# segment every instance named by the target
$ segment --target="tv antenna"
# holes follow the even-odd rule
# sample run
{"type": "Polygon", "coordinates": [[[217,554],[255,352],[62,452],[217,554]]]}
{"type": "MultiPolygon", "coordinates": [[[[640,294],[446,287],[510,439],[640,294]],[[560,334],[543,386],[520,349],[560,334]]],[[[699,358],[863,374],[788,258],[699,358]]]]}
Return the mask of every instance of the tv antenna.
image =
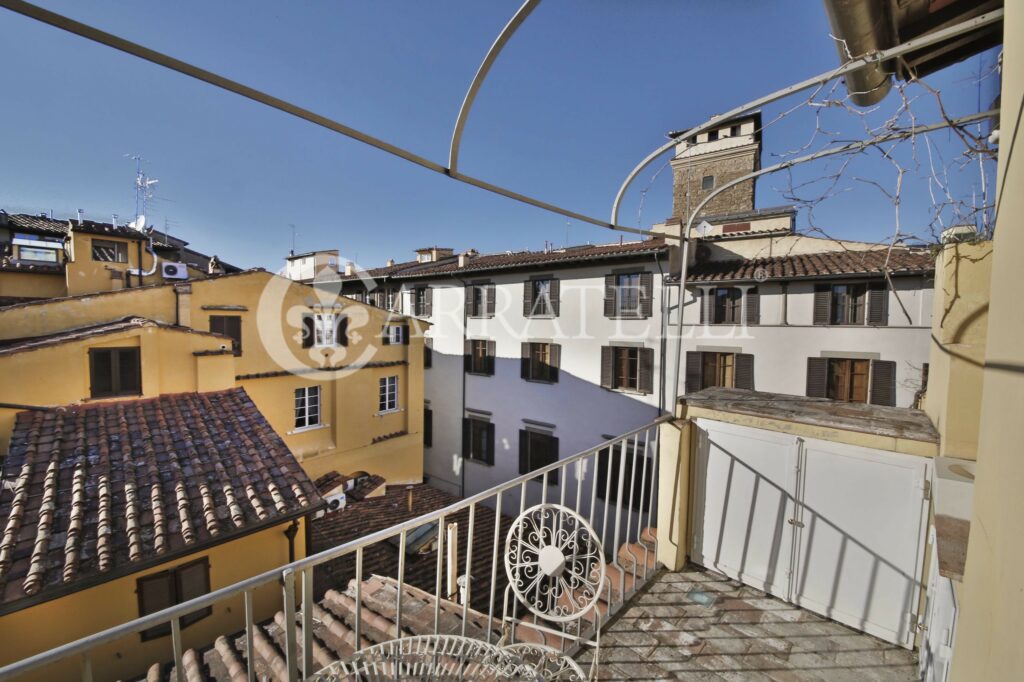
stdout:
{"type": "Polygon", "coordinates": [[[143,157],[138,154],[131,155],[127,154],[125,156],[136,162],[135,194],[135,220],[132,226],[138,230],[144,229],[148,210],[148,204],[154,195],[154,187],[160,180],[150,178],[143,170],[143,157]]]}

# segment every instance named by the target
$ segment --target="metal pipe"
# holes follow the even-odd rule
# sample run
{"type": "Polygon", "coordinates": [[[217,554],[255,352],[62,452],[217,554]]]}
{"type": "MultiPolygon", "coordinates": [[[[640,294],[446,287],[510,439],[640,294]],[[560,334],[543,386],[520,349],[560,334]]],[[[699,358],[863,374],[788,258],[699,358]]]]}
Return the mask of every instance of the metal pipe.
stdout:
{"type": "MultiPolygon", "coordinates": [[[[887,9],[880,0],[824,0],[825,8],[831,25],[840,63],[850,61],[859,56],[879,52],[891,43],[887,9]]],[[[883,62],[879,61],[846,74],[844,79],[852,101],[859,106],[870,106],[882,100],[891,89],[891,69],[883,62]]]]}
{"type": "Polygon", "coordinates": [[[457,164],[463,130],[478,92],[499,54],[514,33],[538,4],[541,0],[526,0],[501,31],[488,51],[479,67],[467,92],[457,117],[453,132],[450,148],[449,159],[449,175],[453,176],[457,175],[457,164]]]}
{"type": "Polygon", "coordinates": [[[617,222],[621,202],[625,192],[640,172],[662,154],[676,145],[679,138],[687,138],[705,131],[720,123],[801,91],[809,89],[864,67],[902,55],[1002,20],[1004,9],[997,9],[956,25],[913,39],[895,47],[870,55],[866,55],[848,62],[835,69],[817,75],[778,90],[712,117],[702,124],[690,129],[657,148],[641,161],[628,175],[615,197],[611,214],[611,225],[617,222]]]}

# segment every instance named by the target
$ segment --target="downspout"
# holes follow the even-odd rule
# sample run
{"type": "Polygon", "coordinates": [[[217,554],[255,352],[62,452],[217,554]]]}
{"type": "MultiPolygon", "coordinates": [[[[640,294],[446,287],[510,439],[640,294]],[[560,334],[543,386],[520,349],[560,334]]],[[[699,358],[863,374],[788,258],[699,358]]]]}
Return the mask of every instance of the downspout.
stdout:
{"type": "MultiPolygon", "coordinates": [[[[453,274],[452,277],[462,283],[464,299],[462,307],[462,345],[463,353],[465,353],[466,340],[468,336],[467,331],[468,318],[466,301],[465,299],[467,282],[463,279],[453,274]]],[[[467,375],[464,357],[461,366],[462,385],[461,400],[461,410],[459,420],[460,428],[465,417],[467,404],[467,375]]],[[[460,497],[465,498],[465,469],[466,457],[460,446],[460,497]]]]}
{"type": "Polygon", "coordinates": [[[658,403],[659,417],[664,413],[666,387],[665,374],[665,365],[667,349],[666,336],[667,331],[666,298],[666,291],[665,274],[659,259],[659,255],[656,251],[655,256],[655,263],[658,268],[661,282],[661,312],[660,347],[659,351],[660,359],[660,385],[658,403]]]}
{"type": "Polygon", "coordinates": [[[142,271],[142,246],[140,241],[138,244],[138,263],[139,267],[135,269],[126,270],[129,275],[134,275],[138,277],[139,286],[143,285],[143,277],[155,274],[158,266],[158,258],[152,246],[152,238],[147,239],[147,246],[146,250],[151,256],[153,261],[151,269],[147,271],[142,271]]]}
{"type": "MultiPolygon", "coordinates": [[[[862,56],[879,52],[892,45],[887,7],[881,0],[823,0],[833,33],[840,63],[844,64],[862,56]]],[[[844,78],[851,100],[858,106],[870,106],[882,100],[891,88],[891,63],[880,61],[845,74],[844,78]]]]}
{"type": "Polygon", "coordinates": [[[679,276],[679,287],[678,316],[676,328],[677,339],[674,378],[674,392],[672,409],[674,415],[679,393],[680,368],[683,363],[682,343],[684,306],[686,293],[685,282],[688,271],[689,245],[690,245],[689,234],[695,211],[685,226],[680,221],[681,233],[681,258],[679,276]]]}
{"type": "Polygon", "coordinates": [[[294,519],[284,532],[288,542],[288,557],[289,555],[288,564],[295,562],[295,541],[298,531],[298,520],[294,519]]]}

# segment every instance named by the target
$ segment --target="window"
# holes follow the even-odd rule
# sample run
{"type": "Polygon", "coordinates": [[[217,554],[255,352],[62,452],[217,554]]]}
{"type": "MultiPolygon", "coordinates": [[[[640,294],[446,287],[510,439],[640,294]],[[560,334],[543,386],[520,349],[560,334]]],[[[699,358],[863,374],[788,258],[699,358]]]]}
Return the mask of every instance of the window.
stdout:
{"type": "Polygon", "coordinates": [[[701,184],[701,190],[706,191],[714,189],[715,179],[713,175],[707,175],[702,177],[701,184]]]}
{"type": "Polygon", "coordinates": [[[709,131],[708,134],[708,141],[714,141],[718,140],[719,136],[719,131],[717,130],[713,130],[715,131],[709,131]]]}
{"type": "Polygon", "coordinates": [[[496,345],[494,341],[481,340],[466,340],[466,371],[472,374],[490,376],[494,374],[496,349],[496,345]]]}
{"type": "Polygon", "coordinates": [[[558,280],[549,278],[539,278],[524,282],[524,308],[523,313],[525,317],[551,317],[558,316],[559,310],[560,284],[558,280]]]}
{"type": "Polygon", "coordinates": [[[463,418],[463,457],[467,459],[489,465],[494,465],[495,434],[494,426],[487,418],[473,417],[463,418]]]}
{"type": "Polygon", "coordinates": [[[606,317],[632,318],[636,319],[650,317],[652,313],[653,274],[644,272],[629,273],[608,275],[605,279],[605,291],[604,312],[606,317]]]}
{"type": "Polygon", "coordinates": [[[302,344],[303,348],[322,347],[347,346],[348,342],[347,334],[348,316],[331,313],[303,314],[303,329],[302,344]]]}
{"type": "Polygon", "coordinates": [[[395,411],[398,409],[398,376],[380,377],[379,384],[379,400],[378,411],[381,413],[395,411]]]}
{"type": "Polygon", "coordinates": [[[714,288],[710,293],[713,303],[711,310],[711,318],[709,322],[713,324],[742,324],[742,289],[732,287],[730,288],[714,288]]]}
{"type": "Polygon", "coordinates": [[[97,261],[110,262],[127,263],[127,244],[123,242],[117,242],[105,240],[94,239],[92,242],[92,259],[97,261]]]}
{"type": "Polygon", "coordinates": [[[750,354],[723,352],[687,352],[685,358],[685,391],[689,393],[712,387],[738,388],[754,390],[754,356],[750,354]]]}
{"type": "MultiPolygon", "coordinates": [[[[519,474],[526,474],[558,461],[558,438],[549,433],[524,429],[519,431],[519,447],[520,451],[519,474]]],[[[547,473],[547,484],[553,485],[558,483],[558,470],[547,473]]]]}
{"type": "Polygon", "coordinates": [[[241,317],[236,315],[211,315],[209,321],[210,331],[230,337],[232,340],[232,348],[234,356],[240,356],[242,352],[241,317]]]}
{"type": "Polygon", "coordinates": [[[829,358],[828,363],[826,397],[836,400],[852,402],[866,403],[868,396],[869,359],[853,359],[829,358]]]}
{"type": "Polygon", "coordinates": [[[395,288],[389,288],[385,290],[383,298],[384,306],[386,309],[397,312],[398,292],[395,288]]]}
{"type": "Polygon", "coordinates": [[[559,344],[530,342],[522,344],[521,378],[531,381],[554,383],[558,381],[561,348],[559,344]]]}
{"type": "Polygon", "coordinates": [[[466,296],[467,314],[470,317],[493,317],[495,310],[496,289],[494,284],[485,282],[481,283],[475,283],[467,286],[466,296]]]}
{"type": "Polygon", "coordinates": [[[409,329],[408,325],[385,325],[382,334],[383,345],[408,345],[409,341],[409,329]]]}
{"type": "Polygon", "coordinates": [[[653,495],[652,487],[653,467],[645,453],[645,443],[628,441],[624,453],[621,444],[602,449],[597,455],[597,495],[600,500],[613,504],[618,501],[619,478],[621,470],[624,505],[629,505],[632,509],[640,511],[643,500],[651,500],[653,495]]]}
{"type": "Polygon", "coordinates": [[[428,338],[424,339],[424,360],[423,358],[424,368],[432,368],[433,348],[433,340],[428,338]]]}
{"type": "Polygon", "coordinates": [[[653,349],[630,346],[606,346],[602,348],[601,365],[601,386],[608,389],[644,393],[653,393],[653,349]]]}
{"type": "Polygon", "coordinates": [[[433,427],[432,410],[428,407],[424,407],[423,426],[423,443],[424,447],[432,447],[432,439],[433,427]]]}
{"type": "Polygon", "coordinates": [[[432,289],[429,287],[419,287],[413,290],[413,315],[421,317],[428,317],[432,315],[432,289]]]}
{"type": "Polygon", "coordinates": [[[90,365],[91,397],[96,398],[141,394],[141,373],[140,350],[137,346],[130,348],[98,348],[90,349],[90,365]]]}
{"type": "Polygon", "coordinates": [[[730,128],[730,137],[736,137],[740,135],[741,127],[740,125],[732,125],[730,128]]]}
{"type": "Polygon", "coordinates": [[[48,248],[40,248],[25,246],[18,246],[18,259],[23,260],[37,262],[47,262],[54,263],[58,262],[57,250],[48,248]]]}
{"type": "MultiPolygon", "coordinates": [[[[210,590],[208,560],[206,557],[167,570],[137,579],[137,592],[140,617],[144,616],[207,594],[210,590]]],[[[181,627],[185,628],[212,614],[212,607],[208,606],[181,617],[180,622],[181,627]]],[[[171,628],[168,622],[141,632],[141,639],[145,641],[170,634],[171,628]]]]}
{"type": "Polygon", "coordinates": [[[320,425],[320,395],[320,386],[312,386],[295,389],[295,429],[302,429],[320,425]]]}
{"type": "Polygon", "coordinates": [[[865,303],[867,288],[866,284],[840,284],[832,286],[831,297],[831,315],[830,324],[837,325],[859,325],[864,324],[865,303]]]}

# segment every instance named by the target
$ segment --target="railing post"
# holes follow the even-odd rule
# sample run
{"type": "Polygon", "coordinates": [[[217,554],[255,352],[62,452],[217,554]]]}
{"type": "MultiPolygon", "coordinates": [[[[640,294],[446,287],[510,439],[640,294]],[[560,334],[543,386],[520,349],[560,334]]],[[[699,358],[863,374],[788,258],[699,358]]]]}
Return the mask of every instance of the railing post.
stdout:
{"type": "Polygon", "coordinates": [[[302,636],[303,646],[302,650],[303,662],[303,676],[308,679],[314,674],[312,645],[313,629],[313,606],[314,602],[313,595],[313,567],[302,570],[302,636]]]}
{"type": "Polygon", "coordinates": [[[486,641],[489,645],[492,637],[493,623],[493,615],[495,602],[499,551],[500,541],[501,512],[503,497],[503,493],[499,493],[497,497],[495,513],[495,525],[493,545],[493,552],[492,567],[490,583],[490,597],[488,607],[488,612],[486,641]]]}
{"type": "Polygon", "coordinates": [[[183,660],[183,654],[180,625],[180,617],[174,617],[171,621],[172,643],[175,671],[175,677],[178,682],[186,682],[183,660]]]}
{"type": "Polygon", "coordinates": [[[355,556],[356,569],[355,574],[355,601],[356,605],[355,614],[355,621],[353,630],[355,643],[354,647],[357,651],[362,648],[361,638],[362,620],[361,616],[362,604],[363,556],[363,546],[357,548],[355,556]]]}
{"type": "Polygon", "coordinates": [[[404,636],[401,624],[402,618],[402,600],[404,588],[405,562],[407,539],[407,531],[402,531],[400,535],[399,560],[397,579],[396,614],[396,629],[395,638],[400,639],[404,636]]]}
{"type": "Polygon", "coordinates": [[[440,608],[440,604],[442,596],[442,586],[444,554],[444,540],[446,531],[445,526],[445,516],[441,515],[438,520],[436,582],[434,612],[434,634],[439,634],[440,608]]]}
{"type": "MultiPolygon", "coordinates": [[[[465,580],[465,591],[463,595],[463,602],[461,632],[462,637],[466,637],[466,624],[471,593],[472,573],[472,556],[475,514],[476,504],[471,504],[469,508],[469,524],[466,547],[465,570],[463,576],[465,580]]],[[[457,547],[455,555],[457,556],[457,547]]]]}
{"type": "Polygon", "coordinates": [[[248,682],[256,682],[256,674],[254,644],[254,606],[253,591],[250,589],[244,591],[245,630],[246,652],[246,665],[248,682]]]}
{"type": "Polygon", "coordinates": [[[92,664],[90,655],[87,653],[82,655],[81,668],[81,674],[82,682],[93,682],[92,664]]]}
{"type": "Polygon", "coordinates": [[[283,589],[285,624],[285,651],[288,682],[298,682],[298,673],[296,625],[295,592],[295,580],[294,569],[288,568],[283,571],[283,589]]]}

